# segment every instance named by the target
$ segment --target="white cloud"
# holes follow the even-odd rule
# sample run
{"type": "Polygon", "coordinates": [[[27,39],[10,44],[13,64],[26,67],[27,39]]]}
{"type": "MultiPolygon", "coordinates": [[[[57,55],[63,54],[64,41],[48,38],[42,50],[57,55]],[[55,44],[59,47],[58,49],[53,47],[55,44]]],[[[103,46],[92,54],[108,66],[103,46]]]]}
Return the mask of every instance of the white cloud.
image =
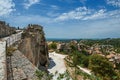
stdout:
{"type": "Polygon", "coordinates": [[[87,16],[84,17],[83,20],[94,19],[98,19],[105,18],[106,17],[105,12],[107,10],[102,9],[98,11],[91,15],[87,16]]]}
{"type": "Polygon", "coordinates": [[[54,18],[60,15],[60,13],[57,13],[53,11],[50,11],[46,13],[48,17],[53,17],[54,18]]]}
{"type": "Polygon", "coordinates": [[[25,9],[27,9],[31,6],[40,2],[40,0],[25,0],[25,3],[23,4],[25,9]]]}
{"type": "Polygon", "coordinates": [[[106,9],[101,9],[97,11],[93,9],[89,9],[85,7],[78,7],[80,8],[76,8],[76,9],[66,13],[63,13],[57,17],[56,17],[55,21],[60,21],[75,20],[92,20],[101,19],[113,17],[119,17],[120,19],[120,15],[118,14],[120,14],[120,10],[107,11],[106,9]]]}
{"type": "Polygon", "coordinates": [[[107,4],[109,4],[113,6],[120,7],[120,0],[107,0],[107,4]]]}
{"type": "Polygon", "coordinates": [[[55,5],[53,5],[49,6],[53,9],[58,10],[59,8],[59,7],[55,5]]]}
{"type": "Polygon", "coordinates": [[[91,10],[90,10],[85,7],[78,7],[80,8],[76,8],[76,9],[71,11],[67,13],[64,13],[57,17],[56,20],[65,21],[63,20],[76,19],[81,19],[85,16],[84,15],[90,14],[91,12],[91,10]]]}
{"type": "Polygon", "coordinates": [[[14,9],[15,5],[12,0],[0,0],[0,16],[4,16],[8,15],[12,12],[16,10],[14,9]]]}

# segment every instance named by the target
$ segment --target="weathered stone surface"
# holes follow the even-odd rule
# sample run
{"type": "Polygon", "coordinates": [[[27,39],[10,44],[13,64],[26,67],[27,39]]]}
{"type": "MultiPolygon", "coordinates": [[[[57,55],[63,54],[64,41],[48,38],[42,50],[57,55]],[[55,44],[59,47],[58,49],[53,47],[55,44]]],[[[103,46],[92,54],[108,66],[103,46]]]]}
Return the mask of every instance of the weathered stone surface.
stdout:
{"type": "Polygon", "coordinates": [[[19,43],[19,49],[32,63],[39,69],[46,69],[46,67],[48,64],[48,53],[47,46],[43,30],[43,27],[42,27],[38,25],[28,25],[27,29],[24,31],[22,36],[23,40],[22,38],[20,45],[19,43]]]}
{"type": "Polygon", "coordinates": [[[7,80],[6,66],[6,42],[4,41],[0,41],[0,80],[7,80]]]}
{"type": "Polygon", "coordinates": [[[15,28],[9,26],[9,24],[6,24],[5,21],[0,21],[0,38],[8,36],[14,33],[16,33],[16,32],[15,28]]]}
{"type": "Polygon", "coordinates": [[[13,75],[14,80],[38,80],[37,75],[36,77],[35,72],[37,69],[23,54],[18,50],[16,50],[11,57],[11,61],[12,65],[11,63],[12,67],[13,75]]]}

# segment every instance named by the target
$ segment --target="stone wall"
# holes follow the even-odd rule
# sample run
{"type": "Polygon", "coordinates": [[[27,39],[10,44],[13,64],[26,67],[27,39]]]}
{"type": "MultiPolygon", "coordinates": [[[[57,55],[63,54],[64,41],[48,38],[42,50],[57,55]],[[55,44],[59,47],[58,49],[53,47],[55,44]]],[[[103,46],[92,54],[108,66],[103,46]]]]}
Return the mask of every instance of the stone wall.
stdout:
{"type": "Polygon", "coordinates": [[[21,40],[21,37],[22,31],[16,34],[14,34],[10,36],[0,39],[0,80],[7,80],[7,73],[6,60],[6,48],[13,44],[17,41],[21,40]]]}
{"type": "Polygon", "coordinates": [[[6,41],[0,41],[0,80],[7,80],[7,71],[6,68],[7,70],[6,65],[6,41]]]}
{"type": "Polygon", "coordinates": [[[9,26],[9,24],[6,24],[5,21],[0,21],[0,38],[2,38],[10,35],[16,33],[16,29],[12,27],[9,26]]]}
{"type": "Polygon", "coordinates": [[[2,40],[6,40],[7,41],[7,45],[8,47],[17,41],[21,40],[21,37],[23,36],[21,36],[23,32],[22,30],[21,32],[14,34],[11,35],[2,39],[2,40]]]}

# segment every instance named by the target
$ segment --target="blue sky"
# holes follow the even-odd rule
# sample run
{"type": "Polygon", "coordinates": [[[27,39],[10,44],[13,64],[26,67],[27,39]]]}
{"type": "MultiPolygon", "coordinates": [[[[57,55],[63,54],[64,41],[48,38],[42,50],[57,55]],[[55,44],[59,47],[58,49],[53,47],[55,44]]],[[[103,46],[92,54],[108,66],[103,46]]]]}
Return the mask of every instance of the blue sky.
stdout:
{"type": "Polygon", "coordinates": [[[45,36],[48,38],[120,38],[120,0],[0,0],[0,20],[4,20],[12,26],[16,26],[25,27],[29,24],[39,24],[43,26],[44,26],[45,36]]]}

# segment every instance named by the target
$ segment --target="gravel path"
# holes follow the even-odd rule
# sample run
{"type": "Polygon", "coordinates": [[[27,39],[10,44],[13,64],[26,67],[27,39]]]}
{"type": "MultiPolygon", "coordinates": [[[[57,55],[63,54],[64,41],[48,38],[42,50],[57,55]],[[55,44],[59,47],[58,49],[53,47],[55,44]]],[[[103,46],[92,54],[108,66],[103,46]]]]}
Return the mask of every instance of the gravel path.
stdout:
{"type": "MultiPolygon", "coordinates": [[[[59,75],[59,73],[64,73],[66,71],[66,67],[64,61],[64,57],[65,59],[66,55],[58,54],[54,52],[50,53],[49,54],[50,60],[50,64],[48,70],[48,71],[54,75],[53,78],[53,80],[57,80],[57,78],[59,75]],[[57,74],[54,73],[57,71],[57,74]]],[[[62,78],[64,79],[60,79],[62,80],[66,80],[66,78],[62,78]]],[[[68,80],[73,80],[71,78],[68,80]]]]}
{"type": "Polygon", "coordinates": [[[83,68],[79,66],[78,65],[79,69],[88,74],[91,75],[91,71],[87,69],[83,68]]]}
{"type": "Polygon", "coordinates": [[[56,71],[58,71],[58,73],[64,73],[66,71],[66,67],[64,63],[64,59],[66,56],[67,55],[58,54],[54,52],[50,53],[49,54],[50,60],[50,64],[48,70],[49,72],[55,74],[56,71]]]}

